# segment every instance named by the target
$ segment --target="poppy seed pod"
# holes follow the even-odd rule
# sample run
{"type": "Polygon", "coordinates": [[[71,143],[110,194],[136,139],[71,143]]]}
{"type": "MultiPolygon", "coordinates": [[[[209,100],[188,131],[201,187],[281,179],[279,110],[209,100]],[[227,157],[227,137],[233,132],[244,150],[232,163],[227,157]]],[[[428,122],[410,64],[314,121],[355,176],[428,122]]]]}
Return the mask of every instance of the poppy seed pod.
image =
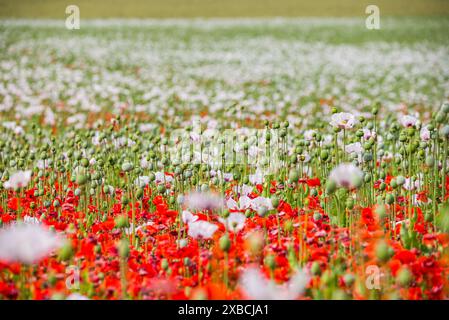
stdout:
{"type": "Polygon", "coordinates": [[[76,183],[81,186],[87,183],[88,179],[86,175],[80,174],[79,173],[76,177],[76,183]]]}
{"type": "Polygon", "coordinates": [[[116,217],[114,221],[117,228],[125,228],[129,227],[129,222],[127,217],[123,215],[119,215],[121,216],[116,217]]]}
{"type": "Polygon", "coordinates": [[[436,122],[440,124],[444,122],[446,118],[447,114],[440,111],[441,112],[438,112],[435,118],[436,122]]]}
{"type": "Polygon", "coordinates": [[[413,279],[413,275],[407,267],[404,267],[399,270],[399,271],[396,278],[400,286],[405,287],[409,286],[413,279]]]}
{"type": "Polygon", "coordinates": [[[133,168],[134,167],[132,163],[128,162],[126,162],[122,164],[121,168],[123,172],[130,172],[133,168]]]}
{"type": "Polygon", "coordinates": [[[169,267],[169,265],[168,260],[164,258],[164,259],[161,260],[161,268],[166,271],[169,267]]]}
{"type": "Polygon", "coordinates": [[[275,256],[270,254],[265,257],[265,264],[269,269],[273,271],[276,267],[276,263],[275,256]]]}
{"type": "Polygon", "coordinates": [[[321,275],[321,271],[320,264],[316,261],[315,261],[312,263],[311,270],[312,275],[317,276],[321,275]]]}
{"type": "Polygon", "coordinates": [[[129,243],[126,239],[121,239],[123,240],[120,240],[117,246],[118,251],[119,255],[122,259],[126,259],[129,255],[130,252],[129,243]]]}
{"type": "Polygon", "coordinates": [[[449,125],[446,125],[440,129],[440,134],[443,138],[448,139],[449,139],[449,125]]]}
{"type": "Polygon", "coordinates": [[[326,194],[330,195],[334,193],[336,190],[337,186],[335,182],[336,181],[331,180],[326,183],[326,194]]]}
{"type": "Polygon", "coordinates": [[[275,195],[272,195],[271,198],[271,202],[274,208],[277,208],[278,207],[280,202],[279,198],[275,195]]]}
{"type": "Polygon", "coordinates": [[[59,252],[58,256],[61,261],[68,261],[73,256],[74,252],[73,247],[71,242],[66,242],[61,248],[59,252]]]}
{"type": "Polygon", "coordinates": [[[387,243],[383,241],[382,241],[378,243],[375,250],[377,259],[381,262],[387,262],[390,258],[390,252],[389,247],[387,243]]]}
{"type": "Polygon", "coordinates": [[[446,114],[449,113],[449,104],[448,102],[444,102],[446,103],[443,103],[440,109],[440,111],[446,114]]]}
{"type": "Polygon", "coordinates": [[[397,176],[395,180],[398,186],[400,186],[404,185],[405,181],[406,181],[404,177],[402,176],[397,176]]]}
{"type": "Polygon", "coordinates": [[[221,250],[225,252],[229,252],[231,246],[231,242],[229,238],[228,234],[224,234],[219,240],[219,245],[221,250]]]}

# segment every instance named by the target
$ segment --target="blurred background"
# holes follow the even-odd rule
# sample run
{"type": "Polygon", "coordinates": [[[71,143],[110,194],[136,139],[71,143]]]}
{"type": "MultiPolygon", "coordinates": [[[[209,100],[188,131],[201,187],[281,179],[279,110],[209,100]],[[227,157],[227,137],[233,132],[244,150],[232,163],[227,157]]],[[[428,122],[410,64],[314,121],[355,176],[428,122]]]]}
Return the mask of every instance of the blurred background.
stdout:
{"type": "Polygon", "coordinates": [[[124,0],[0,0],[0,17],[19,18],[65,18],[65,8],[69,5],[74,4],[80,8],[81,18],[181,18],[204,17],[274,17],[278,16],[293,17],[323,17],[327,16],[338,17],[363,16],[367,5],[374,4],[380,8],[382,16],[436,16],[449,14],[449,0],[443,0],[317,0],[313,1],[307,0],[124,0]]]}

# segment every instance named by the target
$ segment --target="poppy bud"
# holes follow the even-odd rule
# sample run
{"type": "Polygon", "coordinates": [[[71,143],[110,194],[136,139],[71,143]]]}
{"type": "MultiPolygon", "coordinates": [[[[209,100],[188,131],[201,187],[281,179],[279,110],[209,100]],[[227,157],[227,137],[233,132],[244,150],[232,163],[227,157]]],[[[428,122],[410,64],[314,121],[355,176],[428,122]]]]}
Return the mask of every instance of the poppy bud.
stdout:
{"type": "Polygon", "coordinates": [[[143,189],[139,188],[136,192],[136,197],[137,199],[141,199],[143,196],[143,189]]]}
{"type": "Polygon", "coordinates": [[[446,117],[446,114],[440,111],[441,112],[438,112],[435,119],[438,122],[436,123],[440,123],[440,124],[444,122],[446,117]]]}
{"type": "Polygon", "coordinates": [[[167,258],[166,260],[165,258],[161,260],[161,268],[166,271],[168,269],[169,265],[168,260],[167,262],[167,258]]]}
{"type": "Polygon", "coordinates": [[[336,183],[332,180],[331,180],[326,183],[326,194],[331,195],[329,194],[333,194],[336,190],[337,186],[336,183]]]}
{"type": "Polygon", "coordinates": [[[440,111],[446,114],[449,113],[449,103],[445,102],[447,103],[443,103],[441,107],[440,111]]]}
{"type": "Polygon", "coordinates": [[[449,125],[445,125],[445,126],[441,128],[440,133],[440,135],[446,139],[448,139],[449,137],[449,125]]]}
{"type": "Polygon", "coordinates": [[[123,239],[118,243],[117,247],[119,255],[122,258],[126,258],[129,256],[130,250],[128,241],[124,239],[123,239]]]}
{"type": "Polygon", "coordinates": [[[126,216],[122,215],[115,218],[115,226],[118,228],[124,228],[129,227],[129,222],[126,216]]]}
{"type": "Polygon", "coordinates": [[[321,274],[321,270],[319,262],[315,261],[312,263],[311,270],[312,275],[319,276],[321,274]]]}
{"type": "Polygon", "coordinates": [[[354,199],[352,197],[348,197],[346,200],[346,207],[350,210],[352,210],[354,207],[354,199]]]}
{"type": "Polygon", "coordinates": [[[84,167],[88,167],[89,163],[88,159],[84,158],[82,160],[81,158],[80,164],[84,167]]]}
{"type": "Polygon", "coordinates": [[[380,219],[383,219],[386,215],[386,209],[384,205],[381,205],[377,206],[377,207],[375,211],[377,215],[378,215],[380,219]]]}
{"type": "Polygon", "coordinates": [[[231,245],[231,243],[228,235],[226,234],[222,236],[219,241],[220,249],[225,252],[229,252],[231,245]]]}
{"type": "Polygon", "coordinates": [[[397,276],[397,280],[399,284],[403,287],[405,287],[409,286],[409,285],[413,279],[413,276],[409,269],[405,267],[404,267],[398,272],[397,276]]]}
{"type": "Polygon", "coordinates": [[[267,215],[268,211],[268,209],[264,206],[262,206],[257,212],[259,216],[263,218],[264,217],[267,215]]]}
{"type": "Polygon", "coordinates": [[[354,284],[355,279],[354,275],[350,274],[345,274],[343,278],[344,282],[347,286],[352,286],[353,282],[354,284]]]}
{"type": "Polygon", "coordinates": [[[79,185],[84,185],[87,181],[88,180],[86,175],[80,174],[79,173],[76,177],[76,183],[79,185]]]}
{"type": "Polygon", "coordinates": [[[329,152],[327,150],[323,150],[322,152],[321,150],[320,157],[323,161],[326,161],[327,160],[329,156],[329,152]]]}
{"type": "Polygon", "coordinates": [[[126,163],[123,163],[121,168],[122,170],[122,171],[126,172],[130,172],[133,168],[133,164],[128,162],[124,162],[126,163]]]}
{"type": "Polygon", "coordinates": [[[129,203],[129,199],[125,196],[123,196],[122,195],[121,202],[123,205],[127,205],[129,203]]]}
{"type": "Polygon", "coordinates": [[[389,247],[387,243],[383,241],[379,242],[381,243],[378,243],[375,250],[377,259],[381,262],[387,262],[390,258],[390,252],[389,247]]]}
{"type": "Polygon", "coordinates": [[[271,202],[274,208],[277,208],[279,206],[279,202],[280,202],[278,197],[276,195],[272,195],[274,196],[271,196],[271,202]]]}
{"type": "Polygon", "coordinates": [[[285,221],[284,225],[284,229],[286,232],[290,232],[293,231],[293,222],[290,220],[286,220],[288,221],[285,221]]]}
{"type": "Polygon", "coordinates": [[[73,252],[73,247],[71,242],[66,242],[62,247],[59,252],[59,259],[62,261],[67,261],[73,256],[74,250],[73,252]]]}
{"type": "Polygon", "coordinates": [[[396,176],[396,181],[397,185],[402,186],[405,182],[405,178],[402,176],[398,176],[397,178],[396,176]]]}
{"type": "Polygon", "coordinates": [[[276,267],[276,263],[275,256],[271,255],[267,255],[265,259],[265,264],[270,270],[274,270],[276,267]]]}
{"type": "Polygon", "coordinates": [[[435,162],[433,157],[432,156],[428,156],[427,158],[426,156],[425,162],[427,166],[431,167],[433,166],[435,162]]]}
{"type": "Polygon", "coordinates": [[[323,218],[322,217],[321,213],[317,212],[316,211],[313,215],[314,222],[315,221],[319,221],[323,218]]]}
{"type": "Polygon", "coordinates": [[[298,180],[298,172],[295,170],[294,170],[290,172],[289,175],[289,180],[292,182],[297,182],[298,180]]]}

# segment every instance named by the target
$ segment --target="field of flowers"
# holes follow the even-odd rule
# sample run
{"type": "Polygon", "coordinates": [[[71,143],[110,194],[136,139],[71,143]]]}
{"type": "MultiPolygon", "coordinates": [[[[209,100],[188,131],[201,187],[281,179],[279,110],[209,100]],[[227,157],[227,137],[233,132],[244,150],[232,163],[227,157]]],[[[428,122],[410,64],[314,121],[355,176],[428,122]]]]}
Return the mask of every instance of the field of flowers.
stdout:
{"type": "Polygon", "coordinates": [[[80,30],[68,31],[60,21],[1,20],[0,28],[0,299],[449,299],[449,36],[449,19],[402,18],[382,20],[382,30],[366,30],[363,19],[314,19],[130,20],[84,20],[80,30]]]}

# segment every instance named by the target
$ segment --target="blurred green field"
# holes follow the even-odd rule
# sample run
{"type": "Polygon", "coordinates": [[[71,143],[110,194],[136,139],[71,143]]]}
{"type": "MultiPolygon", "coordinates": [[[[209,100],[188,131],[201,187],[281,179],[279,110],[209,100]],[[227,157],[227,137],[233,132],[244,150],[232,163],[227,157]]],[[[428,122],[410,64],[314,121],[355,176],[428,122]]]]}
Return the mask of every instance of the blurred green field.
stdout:
{"type": "Polygon", "coordinates": [[[301,0],[126,0],[78,0],[74,1],[64,0],[0,0],[0,17],[8,18],[64,18],[66,5],[74,4],[79,6],[82,18],[174,18],[183,17],[187,18],[198,17],[269,17],[280,16],[293,17],[297,16],[304,17],[308,16],[319,17],[364,16],[366,5],[375,4],[380,8],[381,15],[394,16],[426,16],[449,15],[449,0],[353,0],[321,0],[317,1],[301,0]]]}

